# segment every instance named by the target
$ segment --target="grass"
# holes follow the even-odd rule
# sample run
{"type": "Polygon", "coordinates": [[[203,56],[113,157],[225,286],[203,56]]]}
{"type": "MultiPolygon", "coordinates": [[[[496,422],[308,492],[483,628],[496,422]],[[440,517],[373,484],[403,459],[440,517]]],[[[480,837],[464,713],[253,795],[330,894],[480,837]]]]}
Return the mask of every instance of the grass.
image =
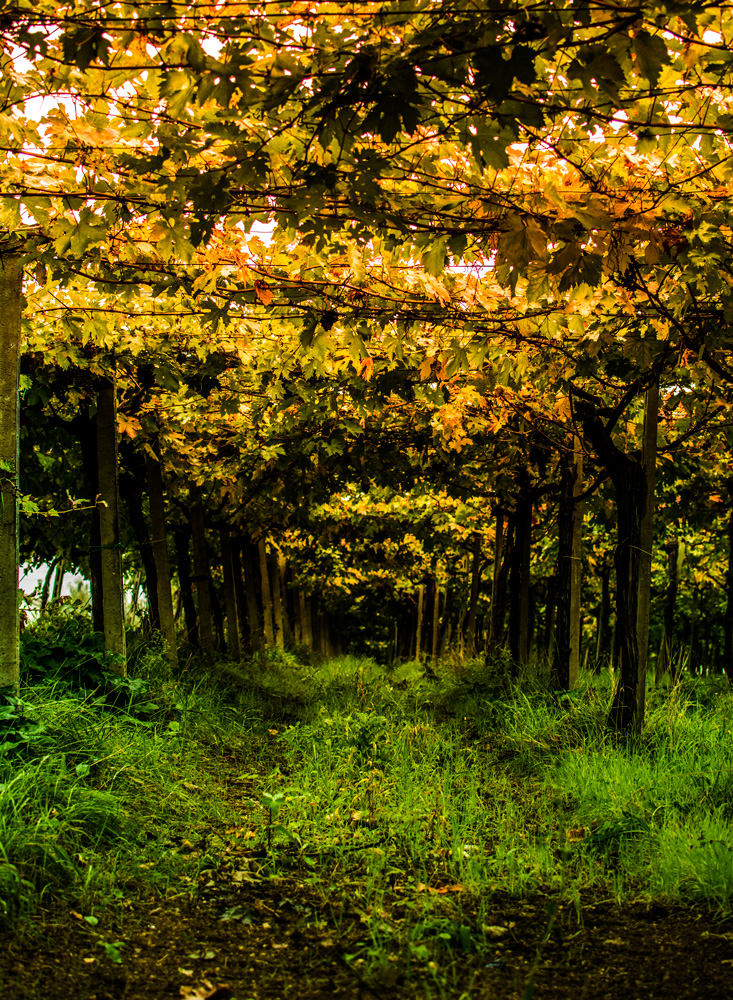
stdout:
{"type": "Polygon", "coordinates": [[[427,681],[417,663],[390,671],[354,656],[309,666],[282,652],[243,665],[220,664],[207,673],[194,663],[173,681],[155,650],[140,653],[131,682],[111,688],[99,675],[88,684],[68,648],[64,660],[36,674],[6,711],[4,753],[0,758],[0,921],[8,928],[59,900],[90,921],[110,906],[123,913],[143,897],[193,895],[244,843],[258,859],[258,877],[293,877],[321,895],[331,924],[344,920],[338,899],[348,900],[361,916],[346,959],[360,976],[387,986],[396,968],[420,967],[434,996],[451,995],[448,972],[466,951],[494,954],[493,899],[542,895],[581,904],[586,898],[700,901],[729,913],[733,899],[733,695],[721,681],[682,681],[669,690],[650,691],[648,722],[636,744],[619,744],[604,727],[612,680],[588,676],[571,696],[557,697],[539,681],[514,683],[502,663],[445,664],[427,681]]]}

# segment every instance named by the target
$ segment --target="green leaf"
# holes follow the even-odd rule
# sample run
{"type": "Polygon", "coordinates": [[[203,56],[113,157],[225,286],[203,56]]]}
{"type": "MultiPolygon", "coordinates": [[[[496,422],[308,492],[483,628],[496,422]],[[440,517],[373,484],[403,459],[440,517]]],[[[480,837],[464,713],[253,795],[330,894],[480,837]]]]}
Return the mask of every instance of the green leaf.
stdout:
{"type": "Polygon", "coordinates": [[[447,237],[440,237],[435,239],[423,254],[422,259],[423,265],[427,273],[435,277],[439,277],[443,272],[445,268],[447,253],[447,237]]]}
{"type": "Polygon", "coordinates": [[[670,55],[664,40],[660,35],[652,35],[648,32],[642,30],[637,33],[632,41],[632,49],[636,57],[637,64],[642,75],[647,79],[654,88],[657,84],[662,67],[670,61],[670,55]]]}

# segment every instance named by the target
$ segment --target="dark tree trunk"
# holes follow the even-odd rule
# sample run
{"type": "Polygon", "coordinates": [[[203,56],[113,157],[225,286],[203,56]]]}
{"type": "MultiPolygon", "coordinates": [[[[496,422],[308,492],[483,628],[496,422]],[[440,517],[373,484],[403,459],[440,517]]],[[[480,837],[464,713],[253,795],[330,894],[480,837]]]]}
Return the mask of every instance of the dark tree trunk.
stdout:
{"type": "Polygon", "coordinates": [[[174,670],[178,667],[177,642],[172,597],[170,563],[168,553],[168,543],[163,480],[160,460],[146,454],[145,459],[145,475],[149,504],[151,531],[151,547],[156,569],[157,603],[161,634],[167,645],[166,657],[174,670]]]}
{"type": "Polygon", "coordinates": [[[454,604],[454,589],[450,583],[448,583],[446,589],[443,613],[439,628],[438,637],[438,656],[442,655],[445,649],[447,632],[454,604]]]}
{"type": "Polygon", "coordinates": [[[657,678],[662,678],[667,671],[674,673],[672,662],[673,640],[675,612],[678,589],[678,572],[680,545],[679,540],[675,538],[670,540],[663,546],[667,557],[668,579],[663,608],[663,631],[656,671],[657,678]]]}
{"type": "Polygon", "coordinates": [[[101,379],[97,397],[97,460],[99,491],[99,517],[102,587],[102,610],[105,653],[109,655],[111,668],[122,676],[127,673],[124,601],[124,584],[122,567],[119,516],[118,447],[116,408],[116,388],[114,379],[101,379]]]}
{"type": "Polygon", "coordinates": [[[205,656],[211,656],[214,648],[214,633],[212,613],[211,584],[208,549],[205,530],[203,501],[201,489],[198,485],[192,485],[190,491],[190,518],[194,565],[194,581],[196,589],[200,649],[205,656]]]}
{"type": "Polygon", "coordinates": [[[515,514],[515,543],[512,558],[510,581],[510,622],[509,627],[510,651],[514,664],[524,664],[528,661],[529,645],[529,599],[532,511],[532,500],[525,494],[520,494],[517,502],[515,514]]]}
{"type": "MultiPolygon", "coordinates": [[[[733,509],[729,517],[727,529],[728,551],[728,557],[726,579],[727,601],[725,611],[724,626],[723,664],[726,675],[729,681],[733,684],[733,509]]],[[[729,492],[733,501],[733,479],[729,483],[729,492]]]]}
{"type": "Polygon", "coordinates": [[[514,549],[514,525],[511,520],[506,526],[504,534],[501,558],[498,574],[495,575],[494,587],[492,595],[491,622],[491,648],[494,649],[503,643],[504,637],[504,626],[508,601],[507,588],[510,570],[513,563],[514,549]]]}
{"type": "Polygon", "coordinates": [[[618,646],[619,670],[620,675],[609,715],[609,726],[621,732],[640,731],[642,723],[638,711],[638,700],[640,677],[638,626],[639,571],[642,541],[642,521],[646,504],[647,482],[644,467],[640,462],[629,457],[614,444],[611,435],[592,405],[583,401],[576,404],[576,411],[581,418],[586,435],[611,478],[615,488],[618,514],[617,529],[618,533],[614,559],[616,571],[616,641],[618,646]]]}
{"type": "Polygon", "coordinates": [[[610,619],[611,611],[610,588],[611,564],[605,558],[600,568],[601,590],[601,599],[597,615],[597,635],[594,673],[598,674],[609,663],[611,653],[612,633],[610,619]]]}
{"type": "Polygon", "coordinates": [[[478,600],[480,587],[482,542],[482,538],[478,532],[474,532],[472,542],[471,575],[470,600],[466,630],[466,640],[467,654],[472,657],[476,648],[476,627],[478,600]]]}
{"type": "Polygon", "coordinates": [[[224,587],[226,615],[227,650],[230,657],[237,661],[241,659],[239,628],[239,619],[237,605],[237,597],[230,534],[228,528],[220,529],[220,540],[224,587]]]}
{"type": "Polygon", "coordinates": [[[552,668],[553,683],[557,688],[567,691],[574,687],[578,677],[580,654],[580,555],[582,512],[576,499],[580,491],[581,480],[580,451],[574,442],[573,450],[563,454],[562,461],[561,497],[559,506],[558,537],[556,644],[552,668]]]}
{"type": "Polygon", "coordinates": [[[151,628],[160,632],[160,615],[158,597],[158,575],[147,521],[143,510],[142,499],[146,491],[146,481],[144,460],[142,456],[130,443],[122,442],[120,450],[124,466],[120,473],[120,494],[126,506],[129,520],[139,551],[145,575],[145,584],[151,628]]]}
{"type": "Polygon", "coordinates": [[[492,578],[491,606],[489,616],[489,624],[487,646],[489,650],[493,649],[497,643],[498,639],[495,633],[495,610],[500,600],[499,587],[499,580],[502,563],[505,542],[504,535],[505,520],[503,511],[499,510],[496,514],[495,526],[494,559],[492,578]]]}
{"type": "Polygon", "coordinates": [[[91,512],[89,536],[89,564],[93,630],[98,633],[103,633],[104,629],[103,613],[102,574],[99,509],[95,502],[99,492],[96,432],[97,420],[89,415],[89,405],[85,404],[78,418],[74,419],[73,426],[77,434],[81,447],[85,494],[95,506],[91,512]]]}
{"type": "Polygon", "coordinates": [[[263,621],[260,609],[259,595],[260,591],[260,575],[258,546],[252,541],[250,536],[242,537],[241,546],[241,556],[246,598],[247,616],[249,624],[250,640],[252,651],[262,648],[264,639],[263,621]]]}
{"type": "Polygon", "coordinates": [[[9,688],[18,694],[20,675],[19,622],[19,511],[18,502],[19,474],[19,390],[23,267],[20,255],[9,252],[6,233],[4,236],[4,252],[0,261],[0,458],[4,464],[0,482],[1,499],[0,510],[0,689],[9,688]]]}
{"type": "Polygon", "coordinates": [[[183,608],[187,639],[192,646],[199,646],[199,640],[198,623],[195,602],[193,596],[193,585],[190,552],[190,527],[186,525],[174,530],[174,543],[176,552],[180,599],[183,608]]]}

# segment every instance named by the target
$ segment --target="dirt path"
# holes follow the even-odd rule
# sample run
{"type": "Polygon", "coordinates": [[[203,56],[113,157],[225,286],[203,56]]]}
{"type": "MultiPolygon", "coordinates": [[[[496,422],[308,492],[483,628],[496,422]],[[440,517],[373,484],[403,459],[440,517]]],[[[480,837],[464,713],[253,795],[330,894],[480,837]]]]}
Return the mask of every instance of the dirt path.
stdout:
{"type": "MultiPolygon", "coordinates": [[[[490,935],[496,941],[489,954],[452,949],[432,972],[426,962],[415,961],[409,971],[400,959],[369,967],[362,915],[347,901],[322,899],[300,883],[283,879],[247,883],[217,882],[197,904],[147,905],[127,919],[119,937],[106,933],[107,944],[121,942],[119,964],[107,957],[98,931],[71,915],[56,913],[37,937],[12,939],[0,958],[0,995],[25,1000],[230,1000],[372,998],[470,997],[474,1000],[522,1000],[529,996],[528,985],[534,983],[533,997],[581,1000],[724,1000],[733,995],[733,921],[718,923],[701,910],[634,904],[625,909],[605,902],[584,906],[581,925],[575,907],[559,906],[549,931],[546,900],[497,903],[490,935]]],[[[398,922],[403,901],[395,897],[390,919],[398,922]]]]}

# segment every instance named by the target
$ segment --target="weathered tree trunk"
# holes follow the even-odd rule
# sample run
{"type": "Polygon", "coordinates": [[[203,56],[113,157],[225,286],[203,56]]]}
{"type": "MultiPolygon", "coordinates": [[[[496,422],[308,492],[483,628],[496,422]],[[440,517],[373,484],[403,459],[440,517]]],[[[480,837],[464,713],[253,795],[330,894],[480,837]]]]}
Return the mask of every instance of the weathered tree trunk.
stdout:
{"type": "Polygon", "coordinates": [[[528,495],[520,494],[517,503],[515,515],[515,539],[510,578],[510,653],[515,664],[525,664],[528,658],[530,633],[529,622],[530,603],[529,596],[532,519],[532,502],[528,495]]]}
{"type": "Polygon", "coordinates": [[[258,545],[259,564],[260,568],[264,631],[266,644],[271,647],[275,645],[275,640],[273,616],[273,602],[268,567],[267,548],[264,538],[260,538],[258,545]]]}
{"type": "Polygon", "coordinates": [[[17,694],[19,686],[19,554],[18,511],[19,469],[18,452],[19,430],[19,403],[20,343],[22,304],[22,266],[18,256],[4,254],[0,260],[0,461],[3,465],[0,475],[2,505],[0,519],[0,689],[9,688],[17,694]]]}
{"type": "Polygon", "coordinates": [[[609,715],[609,725],[620,732],[628,733],[641,730],[643,720],[639,714],[639,697],[640,675],[638,629],[639,585],[639,569],[642,546],[642,521],[647,500],[647,477],[643,466],[640,462],[630,458],[614,444],[609,431],[592,405],[583,401],[576,403],[576,411],[581,418],[586,436],[591,443],[612,480],[615,487],[618,512],[618,534],[615,555],[616,579],[616,641],[618,645],[619,678],[609,715]]]}
{"type": "Polygon", "coordinates": [[[98,390],[97,403],[97,454],[99,497],[99,517],[102,587],[102,609],[105,652],[109,656],[111,668],[122,676],[126,676],[126,650],[124,600],[124,584],[122,568],[119,525],[118,450],[116,411],[116,387],[113,379],[103,379],[98,390]]]}
{"type": "Polygon", "coordinates": [[[214,653],[214,636],[210,589],[210,566],[205,531],[203,499],[200,486],[193,484],[190,489],[190,517],[194,570],[193,581],[195,585],[197,601],[199,645],[204,656],[209,657],[214,653]]]}
{"type": "Polygon", "coordinates": [[[241,658],[241,654],[235,580],[232,558],[232,549],[229,530],[223,527],[220,531],[221,552],[224,586],[226,624],[227,650],[230,657],[238,662],[241,658]]]}
{"type": "Polygon", "coordinates": [[[155,578],[159,626],[161,634],[166,644],[166,657],[172,669],[176,669],[178,665],[177,645],[171,583],[171,573],[168,553],[167,530],[162,473],[160,461],[146,453],[145,458],[146,483],[148,496],[151,526],[151,545],[156,574],[155,578]]]}
{"type": "Polygon", "coordinates": [[[552,670],[553,682],[558,689],[570,691],[577,682],[580,660],[580,607],[582,536],[582,509],[577,499],[582,489],[582,453],[578,439],[573,437],[571,450],[562,456],[562,478],[558,525],[557,607],[555,654],[553,658],[552,670]]]}
{"type": "Polygon", "coordinates": [[[476,647],[476,624],[478,601],[480,586],[480,580],[482,545],[482,539],[479,532],[473,532],[472,544],[471,573],[470,599],[466,631],[466,652],[469,657],[474,655],[476,647]]]}

